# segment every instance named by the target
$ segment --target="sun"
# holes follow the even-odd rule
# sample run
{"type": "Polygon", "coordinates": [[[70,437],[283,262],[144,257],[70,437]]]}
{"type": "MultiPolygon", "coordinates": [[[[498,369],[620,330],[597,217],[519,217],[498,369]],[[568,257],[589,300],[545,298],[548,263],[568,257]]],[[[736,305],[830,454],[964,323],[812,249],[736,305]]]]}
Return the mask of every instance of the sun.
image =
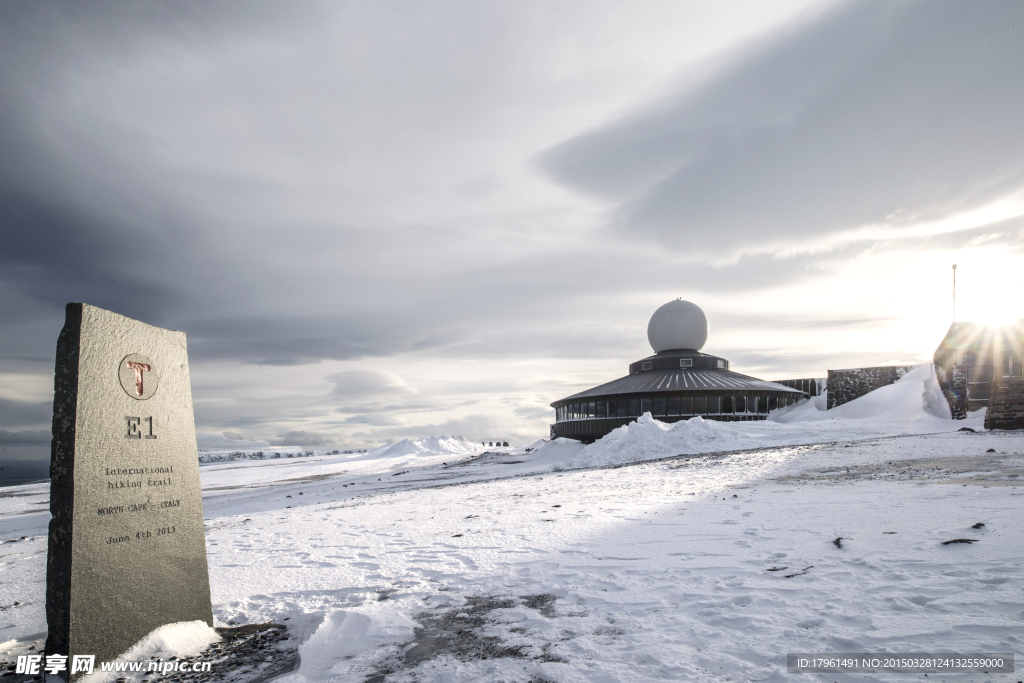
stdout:
{"type": "Polygon", "coordinates": [[[1001,253],[994,253],[990,250],[980,250],[969,258],[960,255],[968,264],[961,263],[961,268],[954,271],[957,279],[956,296],[956,320],[973,323],[991,328],[999,328],[1015,323],[1024,317],[1024,280],[1021,276],[1020,258],[1016,256],[1010,257],[1001,253]]]}
{"type": "Polygon", "coordinates": [[[982,305],[973,307],[966,313],[970,313],[963,319],[990,328],[1002,328],[1021,322],[1023,316],[1020,308],[1012,300],[1004,300],[988,302],[982,305]]]}

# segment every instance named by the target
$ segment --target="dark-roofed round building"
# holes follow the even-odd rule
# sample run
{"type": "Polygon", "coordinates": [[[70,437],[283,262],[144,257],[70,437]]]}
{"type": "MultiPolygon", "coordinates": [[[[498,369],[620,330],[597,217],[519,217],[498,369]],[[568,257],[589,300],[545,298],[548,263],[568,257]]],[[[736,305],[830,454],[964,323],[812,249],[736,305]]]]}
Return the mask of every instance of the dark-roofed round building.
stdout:
{"type": "Polygon", "coordinates": [[[656,355],[631,363],[627,376],[553,402],[557,422],[551,426],[551,437],[565,437],[591,442],[647,413],[664,422],[673,422],[697,416],[707,419],[726,421],[762,420],[773,410],[791,405],[805,396],[804,392],[779,384],[731,372],[728,360],[701,352],[708,336],[708,323],[703,311],[690,301],[674,300],[660,307],[653,315],[648,326],[648,338],[656,355]]]}

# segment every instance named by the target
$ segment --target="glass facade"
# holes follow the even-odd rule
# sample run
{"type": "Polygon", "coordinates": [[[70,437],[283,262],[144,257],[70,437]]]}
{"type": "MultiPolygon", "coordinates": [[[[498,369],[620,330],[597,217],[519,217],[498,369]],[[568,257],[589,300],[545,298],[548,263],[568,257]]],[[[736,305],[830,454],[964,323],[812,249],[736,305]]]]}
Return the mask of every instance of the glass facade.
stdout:
{"type": "Polygon", "coordinates": [[[697,415],[766,415],[771,411],[786,408],[796,403],[798,399],[791,397],[730,395],[710,395],[706,396],[659,396],[632,398],[618,398],[611,400],[576,402],[565,404],[556,408],[556,422],[579,420],[616,418],[634,418],[649,412],[655,417],[687,417],[697,415]]]}

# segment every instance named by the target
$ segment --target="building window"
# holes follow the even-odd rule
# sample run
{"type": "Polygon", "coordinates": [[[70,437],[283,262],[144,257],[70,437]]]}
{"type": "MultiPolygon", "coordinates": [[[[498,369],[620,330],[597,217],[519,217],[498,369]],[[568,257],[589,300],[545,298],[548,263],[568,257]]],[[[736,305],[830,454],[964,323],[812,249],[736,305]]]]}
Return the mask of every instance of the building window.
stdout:
{"type": "Polygon", "coordinates": [[[692,359],[688,358],[684,358],[679,360],[680,367],[692,367],[692,359]]]}
{"type": "Polygon", "coordinates": [[[640,399],[629,399],[629,417],[638,417],[640,414],[640,399]]]}
{"type": "Polygon", "coordinates": [[[708,414],[719,414],[721,411],[721,398],[718,396],[712,396],[708,398],[708,414]]]}
{"type": "Polygon", "coordinates": [[[641,366],[643,371],[651,370],[652,366],[652,362],[650,361],[643,361],[641,366]]]}
{"type": "Polygon", "coordinates": [[[590,419],[594,418],[595,416],[596,407],[595,402],[589,402],[587,408],[587,418],[590,419]]]}
{"type": "Polygon", "coordinates": [[[779,405],[779,399],[776,397],[770,397],[768,401],[768,408],[769,412],[778,409],[779,405]]]}
{"type": "Polygon", "coordinates": [[[723,360],[717,360],[716,363],[716,367],[719,369],[724,369],[725,367],[725,361],[723,360]]]}
{"type": "Polygon", "coordinates": [[[600,419],[605,417],[606,402],[600,400],[597,404],[596,418],[600,419]]]}
{"type": "Polygon", "coordinates": [[[667,414],[671,416],[678,416],[680,413],[679,407],[680,399],[677,397],[671,397],[667,399],[667,414]]]}
{"type": "Polygon", "coordinates": [[[733,405],[733,397],[729,396],[723,396],[722,399],[722,408],[721,406],[722,413],[730,414],[734,412],[733,405]]]}
{"type": "Polygon", "coordinates": [[[574,405],[573,403],[573,418],[578,420],[581,416],[580,411],[580,405],[579,403],[575,403],[574,405]]]}
{"type": "Polygon", "coordinates": [[[616,402],[617,410],[617,415],[619,418],[623,418],[627,417],[628,411],[628,407],[627,400],[620,399],[616,402]]]}
{"type": "Polygon", "coordinates": [[[653,401],[653,415],[658,416],[666,416],[666,398],[654,398],[653,401]]]}
{"type": "Polygon", "coordinates": [[[694,413],[699,415],[707,413],[707,397],[695,397],[694,402],[694,413]]]}
{"type": "Polygon", "coordinates": [[[639,401],[641,401],[640,411],[641,415],[652,411],[652,398],[643,398],[639,401]]]}
{"type": "Polygon", "coordinates": [[[694,414],[693,407],[693,401],[692,397],[682,397],[680,400],[680,415],[688,416],[694,414]]]}
{"type": "Polygon", "coordinates": [[[768,407],[768,397],[763,396],[758,398],[758,412],[761,414],[766,414],[769,412],[768,407]]]}
{"type": "Polygon", "coordinates": [[[735,406],[735,413],[740,414],[744,413],[746,410],[745,401],[745,397],[739,396],[734,398],[735,406]]]}

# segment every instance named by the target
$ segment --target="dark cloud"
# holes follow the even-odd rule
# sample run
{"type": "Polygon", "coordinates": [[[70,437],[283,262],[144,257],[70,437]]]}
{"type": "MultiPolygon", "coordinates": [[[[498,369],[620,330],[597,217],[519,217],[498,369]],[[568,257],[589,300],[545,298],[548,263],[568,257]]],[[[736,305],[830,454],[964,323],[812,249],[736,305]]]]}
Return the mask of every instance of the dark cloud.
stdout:
{"type": "Polygon", "coordinates": [[[450,436],[463,435],[467,438],[475,441],[500,438],[521,443],[527,440],[532,441],[538,438],[535,431],[521,432],[510,430],[505,422],[490,415],[475,414],[454,418],[438,423],[409,424],[398,427],[385,427],[366,432],[355,433],[353,436],[369,441],[383,442],[389,439],[412,438],[423,438],[433,435],[445,434],[450,436]]]}
{"type": "Polygon", "coordinates": [[[546,168],[565,184],[610,197],[628,197],[612,224],[617,233],[700,254],[765,249],[781,241],[806,238],[872,223],[904,224],[984,205],[1024,187],[1024,84],[1018,74],[1024,59],[1024,5],[1011,1],[971,4],[944,0],[894,3],[852,2],[751,49],[716,77],[674,103],[631,116],[621,122],[562,144],[543,157],[546,168]]]}
{"type": "Polygon", "coordinates": [[[344,421],[345,425],[362,424],[373,426],[393,426],[405,424],[405,421],[392,415],[386,414],[361,414],[348,417],[344,421]]]}
{"type": "Polygon", "coordinates": [[[300,430],[301,431],[291,431],[278,437],[279,438],[269,440],[272,446],[299,446],[303,447],[332,446],[336,444],[336,440],[332,435],[328,435],[300,430]]]}
{"type": "Polygon", "coordinates": [[[538,406],[519,406],[512,410],[515,414],[527,419],[540,420],[550,420],[552,413],[552,409],[548,406],[544,405],[538,406]]]}
{"type": "Polygon", "coordinates": [[[269,447],[269,442],[265,440],[254,439],[247,439],[243,434],[226,432],[222,433],[211,433],[197,432],[197,444],[200,449],[219,449],[230,450],[257,449],[263,447],[269,447]]]}
{"type": "MultiPolygon", "coordinates": [[[[214,10],[199,3],[128,8],[122,3],[100,3],[87,11],[44,2],[20,10],[5,6],[11,38],[0,51],[33,73],[11,67],[0,72],[0,110],[8,117],[0,130],[7,172],[0,171],[0,265],[7,285],[51,311],[45,326],[52,348],[64,303],[81,300],[154,324],[187,331],[193,365],[199,373],[205,360],[282,366],[428,352],[443,357],[508,357],[578,352],[563,324],[566,304],[590,300],[598,290],[655,288],[680,281],[676,264],[651,264],[648,255],[585,247],[580,258],[491,245],[475,227],[446,222],[381,221],[342,213],[326,218],[295,217],[287,184],[274,181],[272,169],[233,168],[230,153],[206,166],[175,163],[171,145],[223,144],[236,131],[219,125],[214,106],[239,114],[266,135],[245,143],[258,156],[282,146],[298,169],[316,168],[323,153],[296,143],[291,132],[322,97],[328,106],[353,106],[347,79],[364,78],[347,69],[333,71],[318,59],[337,40],[316,23],[324,6],[300,2],[287,11],[274,4],[232,4],[214,10]],[[305,46],[268,75],[257,71],[258,62],[240,67],[227,56],[234,47],[258,61],[262,51],[293,50],[299,42],[305,46]],[[163,98],[176,93],[161,127],[137,116],[148,98],[163,98]],[[282,90],[276,97],[308,104],[282,110],[264,89],[268,77],[282,90]],[[175,55],[189,55],[205,68],[194,74],[175,55]],[[609,266],[623,274],[617,283],[606,279],[609,266]],[[80,89],[97,95],[82,99],[80,89]]],[[[765,276],[777,281],[801,276],[801,272],[767,261],[721,272],[703,264],[690,268],[687,280],[699,287],[745,288],[765,276]]],[[[482,78],[481,64],[470,67],[423,35],[417,37],[440,51],[438,70],[428,76],[450,89],[450,78],[482,78]]],[[[395,102],[375,84],[362,83],[366,100],[403,109],[438,105],[441,92],[407,91],[416,102],[395,102]]],[[[364,57],[384,69],[385,78],[413,82],[419,71],[376,45],[364,57]]],[[[358,11],[345,16],[368,30],[388,32],[389,10],[380,15],[358,11]]],[[[393,130],[373,127],[378,113],[358,123],[370,138],[393,130]]],[[[610,329],[590,347],[595,354],[618,342],[610,329]]],[[[462,12],[453,5],[429,16],[428,25],[462,12]]],[[[28,333],[20,315],[7,319],[22,338],[28,333]]],[[[489,25],[493,17],[472,12],[462,17],[489,25]]],[[[320,134],[335,135],[334,127],[320,123],[320,134]]],[[[413,122],[413,127],[442,125],[433,120],[413,122]]],[[[478,41],[468,32],[458,40],[478,41]]]]}
{"type": "Polygon", "coordinates": [[[51,424],[52,416],[52,402],[26,402],[13,400],[0,397],[0,427],[17,427],[25,425],[51,424]]]}
{"type": "Polygon", "coordinates": [[[51,432],[44,430],[22,430],[18,431],[0,430],[0,445],[28,445],[49,444],[52,438],[51,432]]]}
{"type": "Polygon", "coordinates": [[[330,375],[325,378],[335,384],[331,394],[335,396],[345,397],[366,396],[374,396],[417,393],[412,387],[407,386],[401,378],[395,375],[375,370],[361,370],[357,371],[349,371],[330,375]]]}

